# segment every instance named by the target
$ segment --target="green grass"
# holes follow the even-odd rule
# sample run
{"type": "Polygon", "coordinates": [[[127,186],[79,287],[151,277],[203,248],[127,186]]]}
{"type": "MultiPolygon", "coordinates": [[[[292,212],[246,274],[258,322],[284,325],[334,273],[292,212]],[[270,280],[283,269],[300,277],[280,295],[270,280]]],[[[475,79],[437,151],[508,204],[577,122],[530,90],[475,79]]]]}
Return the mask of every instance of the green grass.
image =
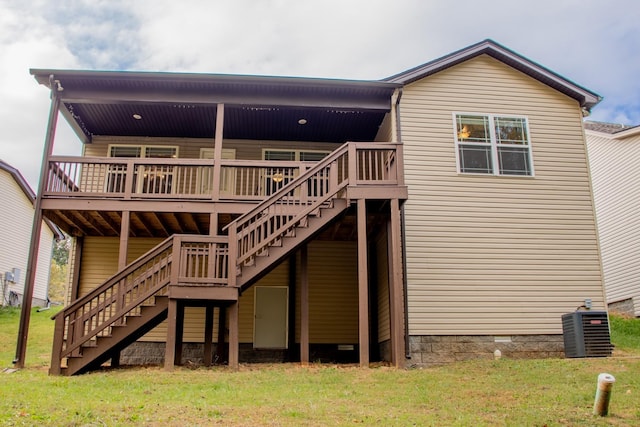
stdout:
{"type": "MultiPolygon", "coordinates": [[[[588,359],[502,360],[473,361],[420,370],[400,370],[384,367],[361,369],[350,366],[316,365],[301,367],[295,364],[243,365],[237,373],[224,368],[177,369],[170,373],[158,368],[129,368],[97,372],[75,377],[49,377],[47,373],[53,322],[48,319],[53,312],[33,313],[27,360],[28,368],[11,374],[0,374],[0,425],[102,426],[219,425],[321,426],[330,425],[439,426],[635,426],[640,425],[640,347],[632,341],[640,320],[624,318],[625,332],[618,331],[618,322],[612,318],[614,343],[624,349],[624,357],[588,359]],[[610,408],[610,417],[603,418],[592,415],[597,375],[606,371],[616,377],[610,408]],[[619,333],[632,339],[623,345],[618,343],[619,333]]],[[[8,367],[13,356],[19,313],[0,310],[0,356],[3,364],[8,367]]]]}
{"type": "Polygon", "coordinates": [[[615,344],[616,348],[622,351],[636,351],[640,350],[640,319],[618,316],[612,315],[610,316],[611,336],[611,341],[615,344]]]}

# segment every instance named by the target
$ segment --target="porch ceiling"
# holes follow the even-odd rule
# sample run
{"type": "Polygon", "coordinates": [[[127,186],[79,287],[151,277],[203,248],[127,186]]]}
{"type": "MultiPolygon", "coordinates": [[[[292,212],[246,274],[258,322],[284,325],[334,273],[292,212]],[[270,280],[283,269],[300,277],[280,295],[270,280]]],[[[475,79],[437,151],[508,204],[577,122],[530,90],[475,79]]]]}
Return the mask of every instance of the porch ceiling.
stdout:
{"type": "Polygon", "coordinates": [[[281,77],[172,73],[112,72],[55,70],[30,70],[38,82],[55,90],[62,102],[61,111],[83,141],[89,143],[94,135],[214,138],[217,104],[225,104],[224,137],[231,139],[248,139],[337,142],[373,140],[385,115],[390,109],[391,97],[398,84],[383,82],[281,77]],[[299,125],[299,119],[305,119],[307,124],[299,125]]]}

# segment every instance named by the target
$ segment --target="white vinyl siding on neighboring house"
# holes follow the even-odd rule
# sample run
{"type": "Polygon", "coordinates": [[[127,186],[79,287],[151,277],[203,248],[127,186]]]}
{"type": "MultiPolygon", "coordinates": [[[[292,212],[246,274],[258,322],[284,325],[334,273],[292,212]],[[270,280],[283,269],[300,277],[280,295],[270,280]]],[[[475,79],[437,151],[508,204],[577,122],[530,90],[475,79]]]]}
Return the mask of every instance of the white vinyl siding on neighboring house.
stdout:
{"type": "MultiPolygon", "coordinates": [[[[14,304],[18,302],[15,298],[10,300],[11,293],[22,296],[24,288],[28,263],[28,257],[34,214],[33,202],[27,196],[11,173],[0,168],[0,192],[3,198],[3,208],[2,221],[0,221],[0,232],[4,238],[0,252],[0,293],[1,305],[14,304]],[[3,290],[5,274],[13,271],[14,267],[19,270],[19,280],[14,283],[6,282],[6,286],[3,290]]],[[[35,305],[45,305],[48,295],[49,279],[51,258],[53,246],[54,234],[47,224],[43,222],[41,231],[34,285],[33,298],[35,305]]]]}
{"type": "Polygon", "coordinates": [[[409,327],[411,335],[469,335],[562,334],[561,315],[574,310],[590,297],[596,310],[605,308],[594,216],[580,107],[576,101],[486,55],[482,55],[405,86],[400,108],[405,160],[405,177],[410,196],[405,204],[409,327]],[[458,174],[455,139],[452,130],[452,115],[461,112],[483,112],[497,116],[527,117],[536,177],[458,174]]]}
{"type": "Polygon", "coordinates": [[[625,138],[616,139],[613,135],[607,135],[587,131],[587,141],[600,240],[605,286],[608,304],[633,298],[634,302],[635,315],[640,317],[640,132],[625,138]]]}

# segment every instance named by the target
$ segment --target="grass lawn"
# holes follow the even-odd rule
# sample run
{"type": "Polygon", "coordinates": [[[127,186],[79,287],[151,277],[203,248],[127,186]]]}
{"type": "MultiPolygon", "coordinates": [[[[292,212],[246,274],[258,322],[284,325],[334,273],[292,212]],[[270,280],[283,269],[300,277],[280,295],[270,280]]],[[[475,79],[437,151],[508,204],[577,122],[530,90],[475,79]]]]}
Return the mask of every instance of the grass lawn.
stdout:
{"type": "MultiPolygon", "coordinates": [[[[171,374],[157,367],[128,368],[97,372],[75,377],[51,377],[47,375],[53,323],[49,318],[53,311],[38,312],[33,311],[28,347],[27,368],[10,374],[0,373],[0,425],[102,426],[161,425],[325,426],[330,425],[432,426],[639,426],[640,420],[640,320],[612,318],[612,339],[617,346],[614,357],[589,359],[489,360],[458,363],[430,369],[400,370],[384,367],[366,369],[336,365],[314,365],[302,368],[296,364],[242,365],[238,373],[220,367],[191,369],[177,368],[171,374]],[[616,376],[608,417],[592,416],[597,377],[602,371],[616,376]]],[[[0,310],[0,367],[10,367],[14,354],[19,311],[0,310]]]]}

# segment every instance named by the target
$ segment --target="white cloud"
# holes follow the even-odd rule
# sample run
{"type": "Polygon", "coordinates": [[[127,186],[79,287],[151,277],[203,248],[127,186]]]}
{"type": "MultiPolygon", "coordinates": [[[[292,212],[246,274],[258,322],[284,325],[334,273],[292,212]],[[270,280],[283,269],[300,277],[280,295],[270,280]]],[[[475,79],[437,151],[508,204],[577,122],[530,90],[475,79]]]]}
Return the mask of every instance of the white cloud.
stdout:
{"type": "MultiPolygon", "coordinates": [[[[17,167],[34,183],[46,126],[48,103],[47,91],[37,85],[28,73],[29,68],[129,69],[144,70],[307,76],[335,78],[378,79],[397,73],[487,38],[498,42],[603,96],[605,100],[593,112],[593,119],[640,124],[640,9],[635,0],[614,0],[606,2],[587,2],[575,0],[551,0],[525,4],[508,0],[425,1],[421,0],[259,0],[136,0],[71,0],[53,3],[46,0],[0,0],[0,119],[4,126],[0,140],[0,157],[17,167]]],[[[65,130],[56,142],[56,152],[71,152],[79,149],[80,143],[65,130]]]]}

